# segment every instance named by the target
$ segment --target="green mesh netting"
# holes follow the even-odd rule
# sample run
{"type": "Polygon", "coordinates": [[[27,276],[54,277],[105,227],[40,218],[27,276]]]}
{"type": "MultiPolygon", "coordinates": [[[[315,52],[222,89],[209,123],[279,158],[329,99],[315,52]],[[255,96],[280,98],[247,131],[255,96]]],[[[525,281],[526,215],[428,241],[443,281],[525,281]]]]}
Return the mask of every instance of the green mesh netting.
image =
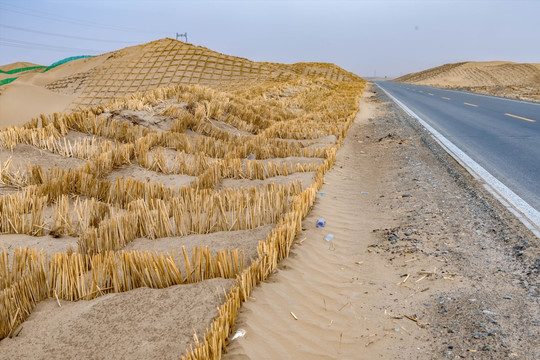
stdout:
{"type": "Polygon", "coordinates": [[[13,77],[15,78],[8,78],[1,80],[0,81],[0,86],[3,85],[7,84],[17,79],[17,77],[13,77]]]}
{"type": "MultiPolygon", "coordinates": [[[[41,72],[46,72],[51,69],[70,61],[79,59],[83,58],[87,58],[94,57],[91,55],[82,55],[80,56],[75,56],[66,58],[61,60],[54,63],[49,66],[36,66],[19,68],[6,71],[0,70],[0,73],[9,74],[19,73],[30,70],[39,69],[45,69],[41,72]]],[[[10,78],[0,80],[0,86],[10,83],[18,78],[16,77],[10,78]]]]}
{"type": "Polygon", "coordinates": [[[19,73],[22,72],[30,70],[39,69],[43,69],[47,67],[45,66],[33,66],[29,67],[26,67],[8,70],[9,71],[0,70],[0,73],[9,74],[19,73]]]}
{"type": "Polygon", "coordinates": [[[46,72],[53,68],[70,61],[79,59],[83,58],[87,58],[94,57],[91,55],[83,55],[79,56],[69,57],[56,62],[47,67],[43,72],[46,72]]]}

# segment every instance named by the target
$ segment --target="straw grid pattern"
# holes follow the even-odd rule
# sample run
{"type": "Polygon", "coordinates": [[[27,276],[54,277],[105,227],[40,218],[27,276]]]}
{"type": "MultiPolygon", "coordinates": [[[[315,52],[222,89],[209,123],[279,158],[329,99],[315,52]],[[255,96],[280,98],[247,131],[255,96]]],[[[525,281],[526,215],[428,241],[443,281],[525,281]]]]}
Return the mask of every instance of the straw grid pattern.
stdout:
{"type": "Polygon", "coordinates": [[[220,359],[239,308],[256,285],[267,278],[281,259],[287,256],[304,218],[312,207],[325,173],[332,165],[339,147],[358,110],[358,101],[366,83],[332,64],[304,64],[286,65],[259,63],[224,55],[169,39],[140,46],[142,56],[134,56],[131,48],[118,51],[88,78],[77,106],[85,107],[77,111],[42,116],[19,128],[13,127],[0,131],[0,151],[17,151],[17,145],[26,144],[52,154],[84,160],[84,165],[76,168],[44,168],[39,164],[30,164],[24,169],[14,167],[9,161],[0,164],[0,183],[19,190],[0,196],[0,233],[78,237],[78,246],[65,253],[48,254],[33,248],[21,248],[12,253],[0,250],[0,338],[15,336],[18,327],[42,299],[53,298],[73,301],[93,299],[107,293],[128,291],[143,286],[158,288],[201,281],[217,277],[236,279],[216,317],[204,334],[195,334],[195,343],[181,356],[185,359],[220,359]],[[203,244],[189,251],[167,254],[143,251],[124,251],[124,247],[136,238],[145,237],[150,239],[225,231],[254,229],[267,224],[276,224],[269,236],[257,245],[257,258],[247,259],[243,248],[212,252],[203,244]],[[314,172],[314,182],[304,187],[298,182],[216,190],[216,186],[224,179],[267,179],[300,172],[314,172]],[[114,178],[113,174],[129,166],[148,172],[190,178],[188,183],[173,185],[126,176],[114,178]],[[330,136],[336,140],[313,147],[313,141],[330,136]],[[88,136],[68,141],[66,135],[75,131],[88,136]],[[292,162],[277,161],[291,156],[302,160],[292,162]]]}

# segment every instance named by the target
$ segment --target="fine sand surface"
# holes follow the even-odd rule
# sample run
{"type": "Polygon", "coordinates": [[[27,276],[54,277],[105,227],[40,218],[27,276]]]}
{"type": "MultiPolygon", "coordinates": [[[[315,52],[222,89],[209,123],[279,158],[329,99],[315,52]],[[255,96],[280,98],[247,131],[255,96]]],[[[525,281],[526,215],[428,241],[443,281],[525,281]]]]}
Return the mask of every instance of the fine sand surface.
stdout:
{"type": "Polygon", "coordinates": [[[127,251],[136,250],[143,250],[168,254],[171,254],[173,250],[177,254],[182,254],[182,247],[185,247],[186,253],[191,253],[193,248],[202,246],[200,245],[208,246],[212,254],[224,250],[245,249],[246,260],[248,261],[257,256],[257,245],[267,237],[275,226],[273,223],[250,230],[228,231],[217,232],[208,234],[196,234],[180,237],[168,237],[155,239],[141,238],[135,239],[123,249],[127,251]]]}
{"type": "Polygon", "coordinates": [[[25,247],[34,248],[42,250],[46,253],[50,254],[66,252],[70,249],[73,251],[77,251],[77,238],[65,235],[58,237],[54,237],[50,235],[38,236],[34,236],[23,234],[4,234],[0,236],[0,249],[5,249],[11,258],[15,249],[25,247]]]}
{"type": "Polygon", "coordinates": [[[335,144],[337,140],[335,136],[334,135],[330,135],[324,137],[313,139],[295,140],[297,139],[282,139],[282,141],[293,143],[298,143],[304,145],[302,146],[311,147],[328,146],[333,145],[335,144]]]}
{"type": "Polygon", "coordinates": [[[107,175],[106,180],[114,181],[119,178],[134,178],[143,181],[150,181],[160,183],[167,187],[171,187],[178,188],[189,184],[198,177],[178,174],[166,174],[145,169],[145,168],[135,165],[130,165],[125,167],[115,169],[107,175]]]}
{"type": "Polygon", "coordinates": [[[295,181],[300,181],[302,184],[303,189],[304,189],[311,185],[314,181],[316,173],[314,172],[300,172],[285,176],[281,176],[271,177],[264,180],[236,179],[227,178],[222,180],[215,188],[216,190],[227,189],[237,189],[256,186],[265,186],[272,183],[275,184],[288,184],[295,181]]]}
{"type": "Polygon", "coordinates": [[[259,160],[254,160],[260,163],[265,163],[269,162],[276,163],[280,165],[286,164],[287,165],[291,165],[302,164],[300,165],[309,164],[321,165],[324,161],[325,160],[320,158],[298,157],[287,157],[285,158],[278,158],[259,160]]]}
{"type": "Polygon", "coordinates": [[[0,163],[4,163],[10,160],[12,169],[24,172],[26,171],[26,166],[32,164],[38,164],[45,170],[55,167],[58,167],[64,169],[72,169],[77,168],[85,164],[86,160],[75,158],[67,158],[62,156],[34,146],[25,144],[17,144],[13,150],[0,150],[0,163]]]}
{"type": "Polygon", "coordinates": [[[355,123],[349,130],[332,169],[328,172],[313,210],[303,221],[303,229],[289,258],[283,260],[273,275],[253,292],[240,311],[233,333],[243,329],[245,335],[229,342],[224,360],[273,359],[503,359],[536,359],[540,354],[537,320],[540,313],[537,302],[538,274],[530,265],[540,254],[534,235],[511,220],[511,215],[505,210],[465,173],[449,175],[449,171],[463,171],[457,163],[448,169],[438,156],[447,159],[443,151],[425,146],[420,134],[404,120],[405,114],[383,96],[365,91],[355,123]],[[321,217],[327,221],[325,227],[317,228],[316,223],[321,217]],[[513,254],[507,250],[513,247],[520,250],[513,254]],[[330,234],[334,236],[328,243],[325,238],[330,234]]]}
{"type": "MultiPolygon", "coordinates": [[[[0,129],[10,126],[20,126],[41,114],[47,114],[65,111],[75,98],[73,93],[65,93],[55,92],[46,88],[46,85],[61,78],[68,77],[74,73],[72,72],[84,71],[86,67],[82,66],[85,59],[70,62],[46,72],[42,73],[43,70],[35,70],[14,74],[0,74],[2,78],[17,77],[16,81],[0,87],[0,129]]],[[[0,68],[5,71],[23,67],[36,66],[35,64],[23,62],[19,62],[3,66],[0,68]]],[[[93,57],[93,63],[98,63],[93,57]]]]}
{"type": "Polygon", "coordinates": [[[15,62],[10,64],[2,65],[0,66],[0,70],[5,71],[27,67],[37,66],[41,66],[40,65],[28,62],[15,62]]]}
{"type": "Polygon", "coordinates": [[[540,63],[517,63],[501,61],[492,61],[490,62],[468,62],[448,64],[418,72],[405,75],[394,80],[408,83],[446,88],[462,89],[479,93],[530,100],[540,101],[540,63]]]}
{"type": "Polygon", "coordinates": [[[2,340],[0,359],[142,359],[178,359],[188,346],[195,330],[199,337],[203,334],[206,324],[217,315],[217,308],[223,300],[223,295],[235,281],[217,278],[192,284],[174,286],[163,289],[140,288],[124,293],[108,294],[90,301],[69,302],[50,299],[41,302],[33,311],[30,317],[24,322],[22,332],[15,338],[2,340]]]}
{"type": "Polygon", "coordinates": [[[14,82],[4,86],[0,94],[0,128],[4,128],[8,126],[20,126],[37,117],[41,114],[47,114],[64,111],[74,99],[73,96],[55,93],[42,87],[27,83],[19,79],[14,82]]]}

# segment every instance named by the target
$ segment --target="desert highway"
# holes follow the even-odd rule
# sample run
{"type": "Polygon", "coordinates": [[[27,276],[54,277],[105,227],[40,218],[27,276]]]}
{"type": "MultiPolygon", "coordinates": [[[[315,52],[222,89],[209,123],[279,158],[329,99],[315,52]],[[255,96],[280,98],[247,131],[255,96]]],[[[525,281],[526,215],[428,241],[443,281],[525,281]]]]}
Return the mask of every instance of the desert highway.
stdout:
{"type": "MultiPolygon", "coordinates": [[[[376,84],[388,94],[411,111],[461,151],[467,155],[482,168],[513,192],[517,202],[525,202],[525,207],[529,206],[530,219],[538,221],[538,215],[540,211],[540,104],[435,88],[388,81],[377,81],[376,84]]],[[[506,201],[511,199],[501,194],[506,201]]]]}

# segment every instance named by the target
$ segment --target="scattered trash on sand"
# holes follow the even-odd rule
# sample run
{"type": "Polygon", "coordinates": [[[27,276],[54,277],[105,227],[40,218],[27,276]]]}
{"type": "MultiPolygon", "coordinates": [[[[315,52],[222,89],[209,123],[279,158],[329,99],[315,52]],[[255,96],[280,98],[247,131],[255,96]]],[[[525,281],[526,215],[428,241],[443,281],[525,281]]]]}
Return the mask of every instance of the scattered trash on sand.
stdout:
{"type": "Polygon", "coordinates": [[[231,341],[232,341],[238,338],[242,337],[246,335],[246,330],[242,329],[239,329],[234,335],[231,339],[231,341]]]}

